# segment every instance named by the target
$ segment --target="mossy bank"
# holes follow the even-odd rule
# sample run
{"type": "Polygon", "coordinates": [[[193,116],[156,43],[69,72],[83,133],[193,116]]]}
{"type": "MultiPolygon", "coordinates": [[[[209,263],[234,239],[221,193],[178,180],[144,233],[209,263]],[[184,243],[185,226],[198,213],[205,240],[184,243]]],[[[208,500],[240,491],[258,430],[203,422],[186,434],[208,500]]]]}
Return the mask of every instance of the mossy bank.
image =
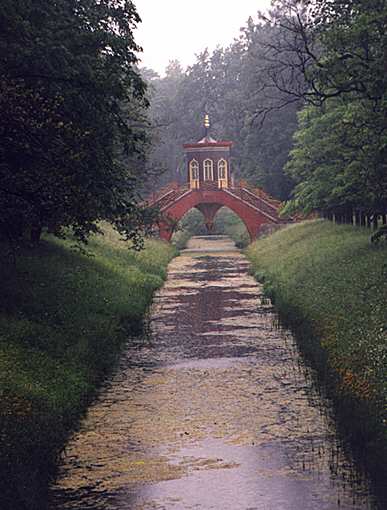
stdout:
{"type": "Polygon", "coordinates": [[[5,245],[1,247],[0,324],[0,503],[1,509],[44,508],[44,492],[52,475],[56,460],[71,430],[75,427],[103,378],[111,371],[125,342],[141,330],[142,321],[155,290],[160,287],[166,276],[166,265],[177,252],[170,245],[157,241],[147,241],[145,249],[137,253],[127,247],[112,230],[107,229],[104,236],[94,237],[86,248],[87,255],[76,250],[73,242],[46,238],[37,249],[22,248],[13,262],[8,256],[5,245]]]}
{"type": "Polygon", "coordinates": [[[386,415],[387,389],[387,244],[372,245],[369,240],[370,234],[368,230],[344,226],[337,226],[327,221],[318,220],[290,226],[252,244],[247,250],[256,278],[263,283],[266,293],[274,302],[285,325],[292,328],[305,355],[313,364],[335,401],[340,423],[365,458],[376,477],[385,476],[385,457],[387,450],[386,415]]]}

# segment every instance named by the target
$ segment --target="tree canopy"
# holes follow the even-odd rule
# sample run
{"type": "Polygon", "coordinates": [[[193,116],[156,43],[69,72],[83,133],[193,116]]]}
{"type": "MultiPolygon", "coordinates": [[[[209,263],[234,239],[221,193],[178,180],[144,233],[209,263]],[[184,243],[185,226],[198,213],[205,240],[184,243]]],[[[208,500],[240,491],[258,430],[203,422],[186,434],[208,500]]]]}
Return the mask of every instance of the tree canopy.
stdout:
{"type": "Polygon", "coordinates": [[[340,209],[360,210],[372,215],[385,214],[387,210],[387,75],[386,71],[387,25],[387,3],[383,0],[316,0],[304,2],[278,0],[274,2],[274,8],[267,22],[280,27],[283,37],[268,48],[267,64],[270,70],[267,86],[281,89],[282,101],[292,96],[302,99],[308,104],[300,115],[299,129],[295,137],[296,143],[287,168],[297,185],[294,192],[294,199],[290,206],[304,210],[318,209],[324,212],[340,209]]]}
{"type": "Polygon", "coordinates": [[[39,232],[43,226],[58,232],[64,227],[72,227],[77,235],[82,238],[95,228],[95,220],[107,219],[113,222],[118,220],[123,230],[126,216],[128,226],[136,212],[136,182],[143,167],[144,149],[147,142],[142,128],[147,102],[145,98],[145,85],[136,68],[138,47],[133,36],[133,30],[140,20],[133,3],[127,0],[4,0],[0,14],[0,135],[2,142],[0,150],[0,235],[13,238],[31,230],[39,232]]]}

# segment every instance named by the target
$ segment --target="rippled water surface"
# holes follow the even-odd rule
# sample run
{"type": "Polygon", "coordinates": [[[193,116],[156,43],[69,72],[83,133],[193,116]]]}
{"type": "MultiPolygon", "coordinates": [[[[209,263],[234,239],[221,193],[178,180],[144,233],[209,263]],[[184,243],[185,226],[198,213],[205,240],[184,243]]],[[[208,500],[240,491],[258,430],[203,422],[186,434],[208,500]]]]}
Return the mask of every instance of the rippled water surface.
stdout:
{"type": "Polygon", "coordinates": [[[67,447],[60,470],[60,476],[51,491],[50,509],[159,510],[163,509],[272,510],[296,510],[369,509],[374,508],[367,486],[341,448],[324,401],[315,392],[291,335],[275,326],[276,316],[262,297],[260,288],[248,273],[248,262],[226,237],[202,238],[192,238],[188,249],[170,264],[168,281],[156,297],[151,311],[149,336],[130,341],[115,376],[105,387],[67,447]]]}

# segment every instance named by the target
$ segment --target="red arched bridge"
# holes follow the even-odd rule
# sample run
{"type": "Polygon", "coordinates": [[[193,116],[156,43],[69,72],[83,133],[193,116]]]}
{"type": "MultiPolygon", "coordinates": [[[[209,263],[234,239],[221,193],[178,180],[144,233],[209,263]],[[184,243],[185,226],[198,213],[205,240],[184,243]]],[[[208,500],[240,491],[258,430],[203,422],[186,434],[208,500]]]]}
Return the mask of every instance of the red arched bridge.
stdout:
{"type": "Polygon", "coordinates": [[[244,223],[252,241],[256,238],[263,224],[279,224],[288,222],[279,217],[279,210],[281,203],[273,199],[262,190],[252,188],[242,181],[241,183],[227,187],[220,187],[214,182],[206,182],[197,187],[172,183],[149,198],[148,205],[155,207],[160,211],[158,226],[161,238],[170,241],[177,224],[186,213],[193,208],[198,209],[204,216],[207,229],[211,232],[215,216],[219,209],[224,206],[235,212],[244,223]]]}

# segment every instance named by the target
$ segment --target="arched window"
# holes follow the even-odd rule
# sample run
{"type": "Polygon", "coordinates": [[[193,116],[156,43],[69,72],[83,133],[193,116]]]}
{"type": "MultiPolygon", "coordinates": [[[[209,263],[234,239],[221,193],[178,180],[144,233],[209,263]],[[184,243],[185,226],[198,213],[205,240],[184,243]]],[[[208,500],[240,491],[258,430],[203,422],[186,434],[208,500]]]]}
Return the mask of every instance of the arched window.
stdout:
{"type": "Polygon", "coordinates": [[[213,161],[209,159],[206,159],[204,162],[204,180],[213,180],[213,161]]]}
{"type": "Polygon", "coordinates": [[[228,185],[227,166],[227,161],[223,159],[222,159],[218,161],[217,169],[218,167],[218,187],[222,189],[227,187],[228,185]]]}
{"type": "Polygon", "coordinates": [[[190,163],[190,179],[191,181],[195,181],[199,180],[199,165],[198,161],[195,160],[191,160],[190,163]]]}
{"type": "Polygon", "coordinates": [[[218,178],[221,180],[226,180],[227,178],[227,161],[223,159],[221,159],[218,163],[218,178]]]}

